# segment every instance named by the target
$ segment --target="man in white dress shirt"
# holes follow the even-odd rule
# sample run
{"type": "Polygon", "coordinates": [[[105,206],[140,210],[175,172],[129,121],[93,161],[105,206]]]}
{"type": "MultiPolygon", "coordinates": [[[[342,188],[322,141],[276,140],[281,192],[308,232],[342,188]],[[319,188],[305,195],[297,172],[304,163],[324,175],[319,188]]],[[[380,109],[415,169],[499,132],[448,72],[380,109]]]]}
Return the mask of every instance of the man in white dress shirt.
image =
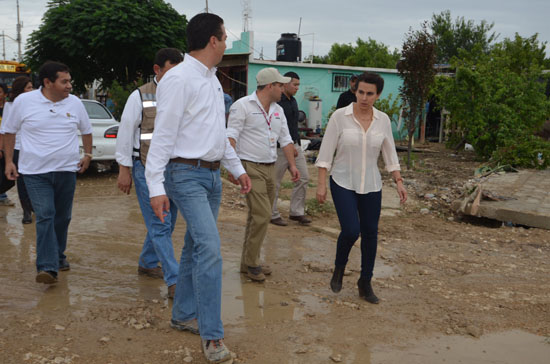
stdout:
{"type": "Polygon", "coordinates": [[[300,174],[296,166],[294,156],[295,148],[287,124],[283,108],[276,103],[280,101],[283,90],[283,84],[290,82],[291,78],[281,76],[275,68],[263,68],[257,75],[257,90],[253,93],[236,101],[231,107],[228,122],[227,134],[230,142],[236,151],[252,181],[252,191],[247,195],[248,215],[241,261],[241,271],[254,281],[265,281],[265,275],[272,273],[267,265],[261,266],[260,259],[261,248],[265,238],[270,220],[275,193],[275,162],[277,158],[277,144],[278,142],[287,159],[293,183],[300,179],[300,174]]]}
{"type": "Polygon", "coordinates": [[[203,352],[209,362],[221,363],[232,362],[231,354],[223,342],[224,333],[221,312],[222,259],[220,249],[220,239],[216,223],[221,197],[220,162],[237,179],[243,193],[250,192],[250,180],[234,150],[227,139],[225,129],[225,114],[223,90],[216,76],[216,66],[222,59],[226,46],[226,35],[223,20],[215,14],[201,13],[190,19],[187,28],[188,51],[183,62],[173,68],[164,76],[157,89],[157,111],[155,126],[146,164],[145,173],[151,199],[151,204],[156,215],[163,221],[165,212],[169,210],[170,199],[176,204],[187,223],[187,231],[181,257],[172,314],[171,327],[201,335],[203,352]]]}
{"type": "Polygon", "coordinates": [[[174,298],[178,271],[178,264],[174,254],[171,236],[175,225],[177,214],[177,206],[171,202],[164,224],[155,215],[150,203],[149,194],[145,178],[145,163],[156,114],[156,88],[158,83],[167,71],[181,62],[183,58],[181,51],[174,48],[163,48],[158,51],[155,58],[153,69],[155,73],[155,78],[134,91],[128,98],[122,115],[117,137],[116,150],[116,159],[119,165],[118,188],[123,192],[129,195],[133,179],[135,185],[136,193],[147,231],[138,263],[138,274],[146,275],[155,278],[163,278],[168,288],[168,298],[174,298]],[[160,261],[162,267],[157,266],[160,261]]]}
{"type": "Polygon", "coordinates": [[[21,94],[14,102],[4,126],[6,162],[5,172],[7,177],[14,180],[22,174],[36,217],[36,261],[37,271],[36,282],[50,284],[57,282],[57,271],[69,270],[70,266],[66,259],[65,252],[76,182],[76,171],[83,173],[88,167],[92,158],[92,129],[88,115],[81,101],[75,96],[70,94],[72,87],[69,69],[66,65],[56,62],[46,62],[39,70],[40,89],[21,94]],[[21,148],[18,164],[19,172],[13,161],[15,136],[19,131],[21,139],[21,148]],[[80,159],[78,130],[82,135],[84,156],[80,159]]]}

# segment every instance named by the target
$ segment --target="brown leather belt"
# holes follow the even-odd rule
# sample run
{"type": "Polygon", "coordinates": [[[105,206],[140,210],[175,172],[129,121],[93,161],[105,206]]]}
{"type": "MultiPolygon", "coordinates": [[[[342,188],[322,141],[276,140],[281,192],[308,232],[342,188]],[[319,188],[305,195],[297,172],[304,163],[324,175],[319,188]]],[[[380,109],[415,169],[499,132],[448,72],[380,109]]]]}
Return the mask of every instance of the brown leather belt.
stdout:
{"type": "Polygon", "coordinates": [[[210,162],[198,159],[191,159],[181,158],[180,157],[176,158],[170,159],[170,162],[187,164],[190,165],[197,167],[207,168],[211,170],[218,170],[220,167],[220,161],[218,161],[210,162]]]}
{"type": "Polygon", "coordinates": [[[267,166],[271,166],[275,164],[275,162],[267,163],[261,162],[257,162],[246,160],[241,160],[241,161],[249,163],[253,163],[255,164],[267,166]]]}

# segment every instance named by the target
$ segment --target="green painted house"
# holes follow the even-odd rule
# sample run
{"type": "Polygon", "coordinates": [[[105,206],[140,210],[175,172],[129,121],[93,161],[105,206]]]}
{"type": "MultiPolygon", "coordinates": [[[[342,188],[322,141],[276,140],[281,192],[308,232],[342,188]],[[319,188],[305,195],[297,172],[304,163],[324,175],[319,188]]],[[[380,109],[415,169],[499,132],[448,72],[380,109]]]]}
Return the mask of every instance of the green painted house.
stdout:
{"type": "MultiPolygon", "coordinates": [[[[226,50],[223,61],[219,66],[220,78],[225,91],[232,96],[234,100],[251,93],[256,90],[256,75],[262,68],[269,67],[277,68],[281,74],[291,71],[296,72],[300,77],[300,89],[295,97],[301,110],[305,111],[307,118],[307,127],[314,129],[325,126],[328,121],[328,116],[332,107],[336,105],[339,95],[349,88],[349,79],[354,74],[359,74],[366,71],[378,73],[385,79],[385,86],[380,98],[386,98],[391,93],[393,98],[398,97],[399,91],[398,89],[402,82],[396,69],[386,69],[292,62],[273,61],[253,59],[250,45],[253,45],[253,32],[242,32],[240,40],[233,42],[232,47],[226,50]]],[[[397,119],[393,125],[395,138],[399,138],[396,132],[398,125],[397,119]]]]}

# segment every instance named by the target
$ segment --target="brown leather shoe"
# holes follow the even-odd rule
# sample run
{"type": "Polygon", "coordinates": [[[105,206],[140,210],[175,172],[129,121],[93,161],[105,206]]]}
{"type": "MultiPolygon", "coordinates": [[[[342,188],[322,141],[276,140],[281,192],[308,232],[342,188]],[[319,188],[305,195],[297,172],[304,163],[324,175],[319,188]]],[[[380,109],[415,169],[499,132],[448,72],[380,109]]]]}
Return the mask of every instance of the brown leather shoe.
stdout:
{"type": "Polygon", "coordinates": [[[174,299],[175,295],[176,288],[176,284],[174,284],[168,287],[168,293],[167,297],[170,299],[174,299]]]}
{"type": "Polygon", "coordinates": [[[163,275],[162,268],[157,266],[158,267],[152,268],[146,268],[139,266],[138,267],[138,274],[140,275],[144,275],[148,276],[152,278],[158,278],[162,279],[163,275]]]}
{"type": "Polygon", "coordinates": [[[254,281],[261,282],[265,281],[266,277],[262,271],[261,267],[248,267],[247,272],[247,277],[254,281]]]}
{"type": "Polygon", "coordinates": [[[269,221],[273,224],[279,226],[287,226],[288,224],[287,222],[280,217],[276,218],[269,221]]]}
{"type": "MultiPolygon", "coordinates": [[[[263,274],[264,272],[264,275],[271,275],[272,273],[272,269],[267,265],[261,265],[260,267],[262,271],[263,274]]],[[[248,273],[248,268],[245,264],[241,264],[240,269],[240,273],[244,273],[244,274],[248,273]]]]}
{"type": "Polygon", "coordinates": [[[289,216],[290,221],[291,220],[296,221],[301,225],[309,225],[311,222],[311,220],[306,217],[304,216],[306,215],[303,215],[299,216],[289,216]]]}

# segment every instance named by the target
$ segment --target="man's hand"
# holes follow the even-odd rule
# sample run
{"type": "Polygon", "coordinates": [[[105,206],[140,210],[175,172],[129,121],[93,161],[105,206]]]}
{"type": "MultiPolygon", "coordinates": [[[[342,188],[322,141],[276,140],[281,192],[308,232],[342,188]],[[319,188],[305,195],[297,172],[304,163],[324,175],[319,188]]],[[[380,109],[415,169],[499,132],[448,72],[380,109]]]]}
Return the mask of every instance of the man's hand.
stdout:
{"type": "Polygon", "coordinates": [[[79,167],[78,173],[82,174],[83,173],[87,170],[89,166],[91,161],[91,157],[87,155],[86,155],[79,161],[78,165],[78,169],[79,167]]]}
{"type": "Polygon", "coordinates": [[[163,224],[164,222],[164,217],[167,216],[167,213],[170,209],[170,203],[168,197],[165,195],[161,195],[150,198],[150,202],[153,210],[155,214],[159,219],[163,224]]]}
{"type": "Polygon", "coordinates": [[[5,173],[6,177],[10,180],[16,180],[19,176],[18,171],[17,173],[17,168],[13,162],[10,162],[6,161],[5,169],[5,173]]]}
{"type": "Polygon", "coordinates": [[[290,166],[288,169],[291,175],[291,178],[292,182],[297,182],[300,178],[300,173],[296,166],[290,166]]]}
{"type": "Polygon", "coordinates": [[[239,175],[238,181],[241,187],[241,193],[245,194],[249,192],[250,192],[252,186],[251,185],[251,181],[249,176],[245,173],[240,176],[239,175]]]}
{"type": "Polygon", "coordinates": [[[130,168],[126,166],[119,165],[119,174],[117,180],[117,185],[118,187],[123,193],[128,194],[130,193],[132,184],[132,179],[131,175],[130,168]]]}

